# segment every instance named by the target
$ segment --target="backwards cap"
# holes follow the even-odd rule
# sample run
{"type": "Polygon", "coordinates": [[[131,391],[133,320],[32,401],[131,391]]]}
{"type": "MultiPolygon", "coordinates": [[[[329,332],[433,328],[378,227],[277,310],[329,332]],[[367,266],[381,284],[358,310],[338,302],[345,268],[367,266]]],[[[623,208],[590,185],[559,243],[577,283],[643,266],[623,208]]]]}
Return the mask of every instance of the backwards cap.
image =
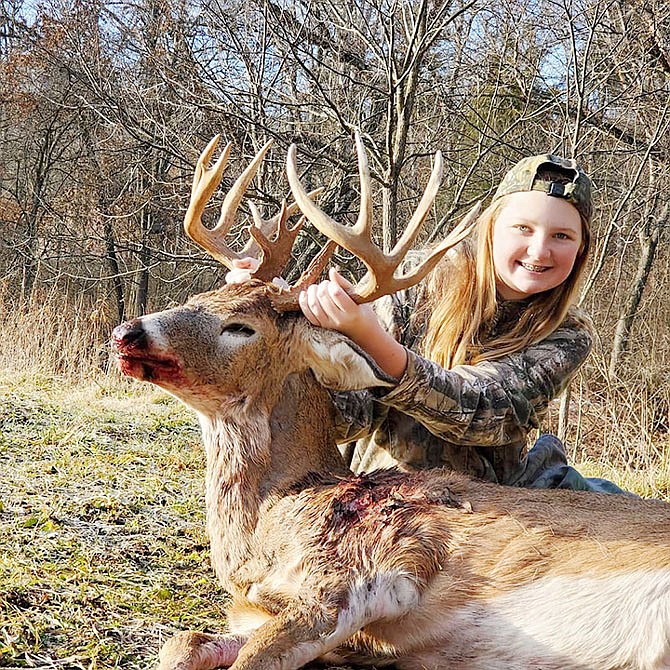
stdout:
{"type": "Polygon", "coordinates": [[[522,159],[507,172],[497,189],[493,197],[493,201],[511,193],[537,190],[544,192],[548,195],[565,199],[574,205],[587,222],[590,222],[593,212],[593,205],[591,191],[591,181],[575,160],[562,158],[551,154],[542,154],[522,159]],[[548,172],[563,174],[569,182],[565,183],[548,179],[544,173],[548,172]]]}

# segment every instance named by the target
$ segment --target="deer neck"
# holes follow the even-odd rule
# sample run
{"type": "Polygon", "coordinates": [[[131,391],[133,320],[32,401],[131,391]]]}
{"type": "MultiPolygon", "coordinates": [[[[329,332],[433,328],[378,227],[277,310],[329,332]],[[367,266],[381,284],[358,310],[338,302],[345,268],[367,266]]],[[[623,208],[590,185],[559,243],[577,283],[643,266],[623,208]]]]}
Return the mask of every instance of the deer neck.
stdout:
{"type": "Polygon", "coordinates": [[[264,513],[280,499],[291,493],[295,484],[305,479],[309,472],[329,472],[344,476],[348,471],[335,445],[334,410],[329,395],[314,379],[310,371],[288,377],[278,393],[247,400],[214,415],[199,415],[207,458],[206,490],[207,523],[212,549],[212,561],[218,577],[230,588],[232,576],[253,554],[255,530],[264,513]]]}

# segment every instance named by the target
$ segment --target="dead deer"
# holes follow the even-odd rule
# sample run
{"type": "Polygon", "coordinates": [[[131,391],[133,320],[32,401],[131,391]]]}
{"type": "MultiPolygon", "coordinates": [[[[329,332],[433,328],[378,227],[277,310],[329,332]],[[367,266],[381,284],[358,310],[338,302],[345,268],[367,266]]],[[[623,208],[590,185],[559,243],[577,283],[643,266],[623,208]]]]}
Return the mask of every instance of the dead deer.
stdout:
{"type": "MultiPolygon", "coordinates": [[[[260,670],[296,669],[313,660],[412,670],[670,670],[670,504],[593,493],[520,489],[485,483],[449,471],[380,471],[356,477],[349,472],[336,449],[330,388],[369,388],[393,383],[364,353],[339,333],[313,327],[296,310],[296,291],[320,272],[328,252],[288,291],[269,283],[287,257],[297,228],[288,229],[284,207],[273,243],[263,234],[259,215],[251,232],[264,258],[254,280],[193,297],[185,305],[130,321],[114,329],[113,342],[122,373],[160,386],[194,409],[200,421],[207,458],[206,489],[207,522],[214,571],[232,597],[226,634],[178,633],[160,651],[160,670],[203,670],[221,667],[260,670]]],[[[293,147],[289,152],[287,169],[293,195],[305,215],[325,234],[363,259],[370,271],[354,291],[361,302],[419,280],[442,253],[468,232],[469,221],[459,226],[421,269],[409,278],[393,274],[433,201],[440,175],[439,155],[428,188],[406,233],[388,258],[370,243],[370,188],[364,152],[358,140],[362,213],[353,228],[333,222],[310,198],[298,180],[293,147]]],[[[226,197],[219,223],[212,231],[201,224],[203,208],[220,181],[227,153],[209,169],[216,141],[211,142],[199,160],[185,226],[190,235],[227,266],[235,255],[222,240],[266,146],[226,197]]]]}

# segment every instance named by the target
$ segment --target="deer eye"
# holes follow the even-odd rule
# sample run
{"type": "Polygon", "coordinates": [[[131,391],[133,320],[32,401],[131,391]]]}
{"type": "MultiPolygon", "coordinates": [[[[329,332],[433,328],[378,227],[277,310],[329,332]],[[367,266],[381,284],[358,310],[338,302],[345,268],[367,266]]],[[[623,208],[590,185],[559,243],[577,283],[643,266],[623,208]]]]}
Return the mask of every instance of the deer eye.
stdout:
{"type": "Polygon", "coordinates": [[[244,324],[238,323],[231,323],[223,325],[221,332],[222,335],[226,334],[239,336],[244,337],[250,337],[255,335],[255,330],[248,326],[244,324]]]}

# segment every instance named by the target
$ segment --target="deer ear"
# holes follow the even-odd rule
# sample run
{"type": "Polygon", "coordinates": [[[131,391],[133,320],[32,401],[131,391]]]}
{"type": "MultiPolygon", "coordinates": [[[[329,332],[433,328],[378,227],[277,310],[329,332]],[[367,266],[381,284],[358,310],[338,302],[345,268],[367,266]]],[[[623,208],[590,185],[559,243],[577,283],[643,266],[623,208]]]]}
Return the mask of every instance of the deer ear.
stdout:
{"type": "Polygon", "coordinates": [[[327,329],[310,327],[307,332],[306,363],[320,383],[327,388],[335,390],[358,390],[378,386],[390,387],[397,385],[397,380],[385,373],[370,356],[343,334],[327,329]]]}

